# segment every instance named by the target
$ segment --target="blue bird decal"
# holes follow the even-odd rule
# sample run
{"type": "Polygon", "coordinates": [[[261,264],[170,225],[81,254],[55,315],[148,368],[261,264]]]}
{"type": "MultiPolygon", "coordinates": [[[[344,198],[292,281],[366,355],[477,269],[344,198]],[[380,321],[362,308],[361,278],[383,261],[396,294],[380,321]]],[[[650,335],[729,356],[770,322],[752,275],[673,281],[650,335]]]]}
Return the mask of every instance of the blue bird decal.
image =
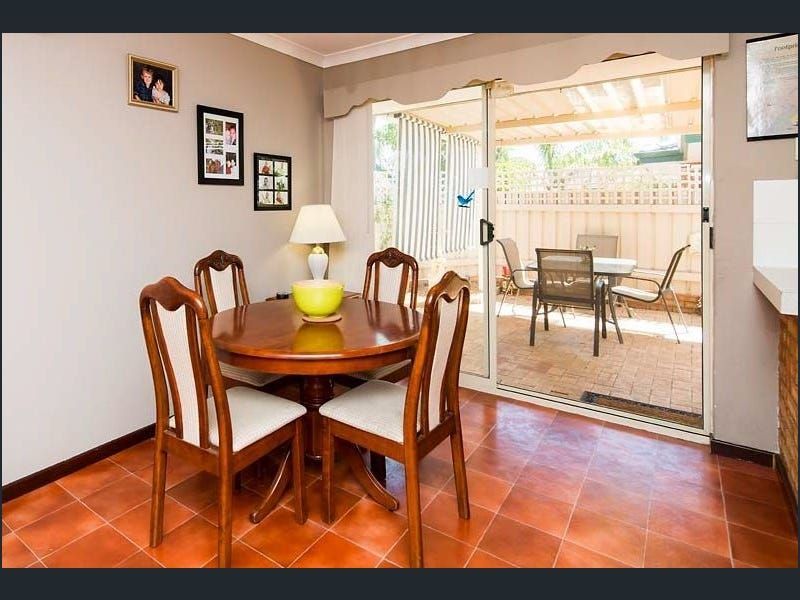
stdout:
{"type": "Polygon", "coordinates": [[[472,190],[472,191],[466,198],[460,195],[457,195],[458,207],[463,208],[469,208],[472,201],[474,197],[475,191],[476,190],[472,190]]]}

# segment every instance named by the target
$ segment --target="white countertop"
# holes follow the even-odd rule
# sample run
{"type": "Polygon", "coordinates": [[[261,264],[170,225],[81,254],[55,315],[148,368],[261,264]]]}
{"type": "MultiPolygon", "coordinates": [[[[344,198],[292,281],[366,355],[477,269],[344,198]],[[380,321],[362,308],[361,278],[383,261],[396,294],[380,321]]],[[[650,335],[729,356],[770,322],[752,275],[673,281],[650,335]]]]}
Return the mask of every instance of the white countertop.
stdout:
{"type": "Polygon", "coordinates": [[[754,266],[753,279],[754,284],[770,301],[781,314],[790,315],[798,315],[798,269],[794,267],[776,267],[754,266]]]}

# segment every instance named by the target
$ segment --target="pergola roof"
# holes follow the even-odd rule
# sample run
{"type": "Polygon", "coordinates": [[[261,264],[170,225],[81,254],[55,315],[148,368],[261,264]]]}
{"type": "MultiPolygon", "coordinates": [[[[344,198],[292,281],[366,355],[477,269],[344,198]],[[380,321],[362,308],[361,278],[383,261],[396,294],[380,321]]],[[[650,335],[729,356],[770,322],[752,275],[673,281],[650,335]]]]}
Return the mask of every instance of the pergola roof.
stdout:
{"type": "MultiPolygon", "coordinates": [[[[497,145],[515,145],[564,142],[608,138],[675,135],[700,133],[701,117],[700,105],[701,81],[699,61],[676,61],[656,55],[645,55],[584,67],[568,79],[544,85],[515,86],[502,82],[495,87],[495,128],[497,145]]],[[[477,137],[480,133],[482,111],[479,87],[453,91],[437,102],[403,106],[388,102],[377,112],[405,112],[438,124],[450,131],[477,137]]]]}

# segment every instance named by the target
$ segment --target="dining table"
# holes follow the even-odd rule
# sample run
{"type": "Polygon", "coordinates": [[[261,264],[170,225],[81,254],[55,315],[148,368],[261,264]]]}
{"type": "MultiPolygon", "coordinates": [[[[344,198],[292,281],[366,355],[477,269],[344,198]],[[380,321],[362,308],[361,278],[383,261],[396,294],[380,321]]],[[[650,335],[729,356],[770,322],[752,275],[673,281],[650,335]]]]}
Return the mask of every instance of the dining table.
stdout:
{"type": "MultiPolygon", "coordinates": [[[[217,313],[212,319],[212,338],[220,362],[265,373],[297,376],[300,380],[300,403],[308,410],[304,416],[306,456],[312,460],[320,460],[322,452],[322,426],[319,408],[334,397],[334,376],[366,371],[401,362],[413,356],[418,340],[423,315],[414,309],[391,303],[346,296],[337,312],[342,318],[334,322],[306,322],[292,299],[278,299],[244,305],[217,313]]],[[[337,446],[337,454],[345,461],[355,477],[373,499],[390,510],[396,510],[400,504],[385,488],[380,473],[376,476],[367,466],[359,449],[350,443],[337,446]]],[[[288,448],[284,453],[267,495],[250,517],[253,522],[259,522],[277,505],[291,477],[290,454],[288,448]]]]}
{"type": "MultiPolygon", "coordinates": [[[[638,265],[636,259],[611,257],[593,256],[592,260],[593,272],[595,277],[607,277],[609,281],[609,285],[606,289],[607,299],[611,308],[618,302],[613,296],[611,289],[616,283],[616,278],[631,275],[638,265]]],[[[567,262],[571,261],[580,262],[581,258],[564,255],[556,257],[554,256],[548,258],[552,261],[560,261],[567,262]]],[[[526,263],[526,269],[533,271],[538,271],[537,261],[535,259],[526,263]]],[[[620,330],[617,329],[619,339],[621,344],[623,339],[620,330]]],[[[612,320],[607,320],[610,324],[616,317],[612,310],[612,320]]],[[[631,315],[630,309],[625,305],[627,311],[629,316],[631,315]]]]}
{"type": "MultiPolygon", "coordinates": [[[[637,261],[634,259],[596,256],[598,257],[593,257],[593,270],[595,276],[620,277],[630,275],[637,268],[637,261]]],[[[569,261],[572,260],[579,261],[582,259],[566,256],[550,257],[549,260],[569,261]]],[[[538,270],[537,262],[535,259],[526,263],[527,270],[538,270]]]]}

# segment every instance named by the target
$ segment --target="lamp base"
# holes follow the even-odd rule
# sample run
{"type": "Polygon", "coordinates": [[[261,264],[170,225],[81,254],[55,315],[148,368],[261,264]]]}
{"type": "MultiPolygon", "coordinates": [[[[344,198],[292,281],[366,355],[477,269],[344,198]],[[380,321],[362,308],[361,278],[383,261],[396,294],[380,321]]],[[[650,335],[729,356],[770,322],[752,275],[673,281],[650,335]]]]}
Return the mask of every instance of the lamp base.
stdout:
{"type": "Polygon", "coordinates": [[[329,260],[328,256],[320,245],[316,245],[312,250],[308,257],[308,263],[313,279],[324,279],[325,272],[326,272],[329,260]]]}

